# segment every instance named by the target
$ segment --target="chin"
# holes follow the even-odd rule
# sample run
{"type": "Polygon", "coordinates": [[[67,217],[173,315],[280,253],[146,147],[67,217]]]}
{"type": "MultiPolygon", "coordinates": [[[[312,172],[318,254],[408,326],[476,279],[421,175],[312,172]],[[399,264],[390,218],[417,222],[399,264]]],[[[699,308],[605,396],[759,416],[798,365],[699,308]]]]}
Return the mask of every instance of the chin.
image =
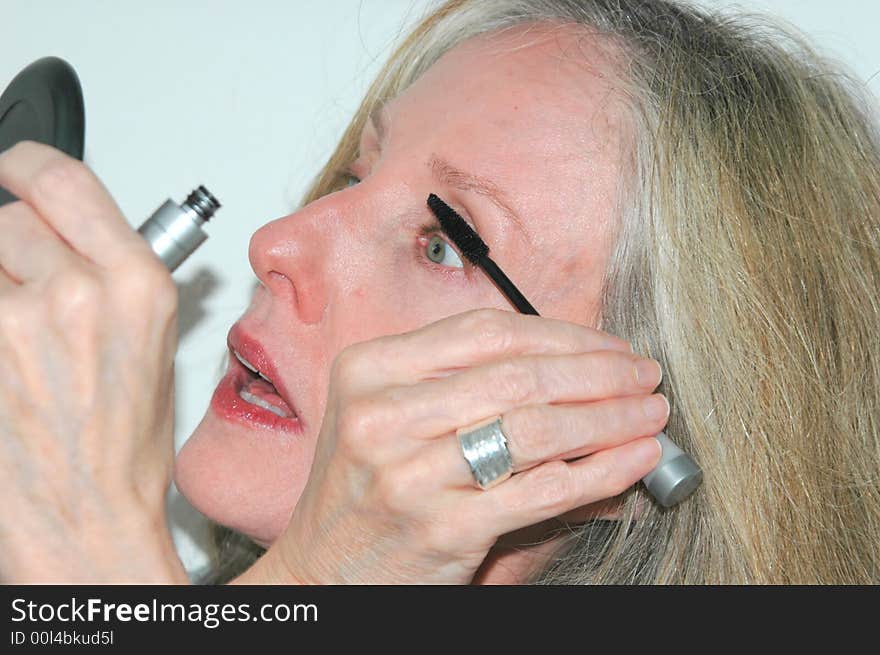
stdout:
{"type": "Polygon", "coordinates": [[[193,506],[210,520],[244,534],[263,547],[269,547],[285,529],[306,483],[314,451],[314,443],[303,435],[296,439],[283,439],[222,420],[209,411],[180,451],[175,462],[174,481],[179,491],[193,506]]]}

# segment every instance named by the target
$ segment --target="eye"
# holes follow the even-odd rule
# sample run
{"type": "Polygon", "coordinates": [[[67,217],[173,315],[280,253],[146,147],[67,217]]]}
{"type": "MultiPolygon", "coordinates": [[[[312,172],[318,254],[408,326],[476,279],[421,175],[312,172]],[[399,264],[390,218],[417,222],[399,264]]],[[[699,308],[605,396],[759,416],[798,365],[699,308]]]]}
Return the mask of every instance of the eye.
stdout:
{"type": "Polygon", "coordinates": [[[351,187],[359,184],[361,180],[355,175],[349,171],[346,171],[344,174],[346,181],[346,187],[351,187]]]}
{"type": "Polygon", "coordinates": [[[464,268],[463,262],[452,247],[440,236],[435,234],[431,236],[426,246],[426,254],[430,260],[442,265],[457,268],[464,268]]]}

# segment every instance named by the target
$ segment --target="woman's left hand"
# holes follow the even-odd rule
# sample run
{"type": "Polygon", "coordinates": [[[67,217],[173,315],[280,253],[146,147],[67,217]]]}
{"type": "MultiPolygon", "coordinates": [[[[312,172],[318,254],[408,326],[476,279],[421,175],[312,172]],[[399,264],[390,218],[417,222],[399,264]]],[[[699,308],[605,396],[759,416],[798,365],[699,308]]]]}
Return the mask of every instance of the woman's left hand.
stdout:
{"type": "Polygon", "coordinates": [[[172,278],[144,240],[129,226],[103,185],[85,165],[48,146],[26,142],[0,154],[0,184],[22,200],[0,208],[0,471],[3,499],[0,515],[0,578],[4,582],[100,582],[185,583],[189,581],[176,555],[165,521],[165,498],[173,464],[173,361],[177,343],[176,321],[177,293],[172,278]]]}

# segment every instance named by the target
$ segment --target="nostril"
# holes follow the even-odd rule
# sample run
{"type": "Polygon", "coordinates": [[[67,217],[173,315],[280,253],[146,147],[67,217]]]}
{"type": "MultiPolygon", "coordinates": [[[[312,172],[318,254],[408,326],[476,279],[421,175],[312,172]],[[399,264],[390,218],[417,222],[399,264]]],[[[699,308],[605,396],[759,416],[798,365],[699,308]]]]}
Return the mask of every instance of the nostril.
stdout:
{"type": "Polygon", "coordinates": [[[266,274],[265,285],[274,295],[282,297],[288,302],[296,302],[297,291],[295,286],[289,277],[277,271],[271,270],[266,274]]]}
{"type": "Polygon", "coordinates": [[[300,287],[307,285],[307,280],[302,277],[297,285],[291,278],[277,271],[271,270],[265,275],[265,286],[273,297],[292,308],[301,316],[304,310],[308,309],[301,306],[302,295],[303,291],[300,287]]]}

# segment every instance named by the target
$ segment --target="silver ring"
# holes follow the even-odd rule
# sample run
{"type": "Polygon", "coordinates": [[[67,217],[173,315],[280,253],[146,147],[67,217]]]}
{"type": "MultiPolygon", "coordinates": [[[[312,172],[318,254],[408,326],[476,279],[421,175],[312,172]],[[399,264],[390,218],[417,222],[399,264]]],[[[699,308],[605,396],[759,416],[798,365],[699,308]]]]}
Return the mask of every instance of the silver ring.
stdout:
{"type": "Polygon", "coordinates": [[[513,468],[513,463],[507,444],[507,439],[502,429],[500,416],[495,416],[476,424],[458,429],[456,433],[463,456],[469,465],[477,487],[484,490],[488,489],[502,482],[511,476],[513,468]]]}

